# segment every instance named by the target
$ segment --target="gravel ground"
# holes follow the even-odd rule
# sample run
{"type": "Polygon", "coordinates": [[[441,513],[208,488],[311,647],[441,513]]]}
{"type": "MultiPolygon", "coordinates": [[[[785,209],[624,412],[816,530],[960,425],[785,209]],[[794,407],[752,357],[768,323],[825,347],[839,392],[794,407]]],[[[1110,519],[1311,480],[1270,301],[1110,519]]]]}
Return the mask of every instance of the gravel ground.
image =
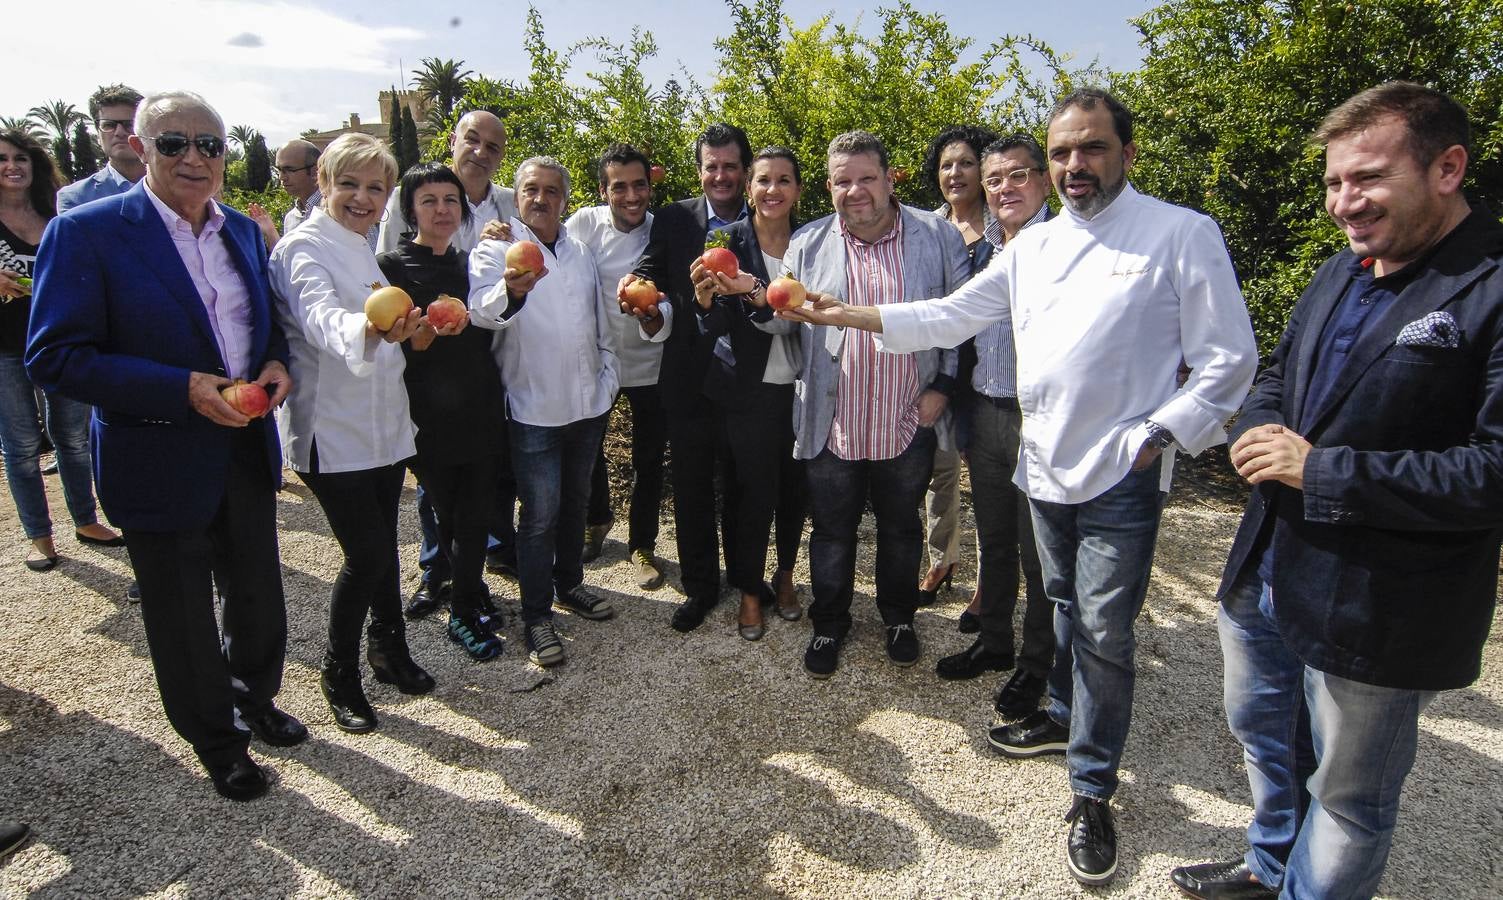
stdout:
{"type": "MultiPolygon", "coordinates": [[[[946,684],[933,675],[934,660],[969,643],[953,626],[975,577],[970,547],[954,592],[918,616],[922,663],[900,670],[884,661],[868,563],[858,576],[857,625],[835,678],[815,683],[798,667],[809,626],[772,619],[765,640],[749,644],[735,635],[735,603],[725,602],[699,631],[682,637],[666,626],[679,595],[674,566],[664,589],[642,595],[625,554],[623,521],[586,578],[617,604],[617,618],[604,624],[559,616],[570,662],[546,673],[528,664],[515,623],[501,659],[475,664],[447,641],[437,616],[411,627],[413,653],[440,681],[434,695],[411,699],[366,679],[382,725],[374,735],[350,736],[335,729],[316,687],[331,581],[340,559],[317,504],[296,482],[278,502],[291,637],[281,704],[310,725],[311,740],[288,750],[254,747],[277,781],[268,797],[244,806],[219,799],[161,713],[138,611],[123,600],[129,572],[124,551],[81,547],[60,527],[61,566],[45,575],[23,569],[24,541],[10,502],[0,516],[6,571],[0,667],[0,819],[29,821],[37,837],[0,869],[0,893],[9,896],[459,896],[934,897],[1170,897],[1169,868],[1239,852],[1250,805],[1239,752],[1224,728],[1212,594],[1236,519],[1235,491],[1205,465],[1185,473],[1166,513],[1139,639],[1137,707],[1116,801],[1122,868],[1108,889],[1079,888],[1062,862],[1068,789],[1060,757],[1012,763],[989,752],[984,733],[996,677],[946,684]]],[[[1438,698],[1421,722],[1420,759],[1411,777],[1382,895],[1400,897],[1496,897],[1503,867],[1503,655],[1495,626],[1481,683],[1438,698]]],[[[516,613],[516,585],[490,576],[491,586],[516,613]]],[[[64,509],[54,476],[48,479],[55,514],[64,509]]],[[[409,484],[405,535],[416,537],[409,484]]],[[[417,545],[401,548],[412,579],[417,545]]],[[[658,549],[672,556],[671,524],[658,549]]]]}

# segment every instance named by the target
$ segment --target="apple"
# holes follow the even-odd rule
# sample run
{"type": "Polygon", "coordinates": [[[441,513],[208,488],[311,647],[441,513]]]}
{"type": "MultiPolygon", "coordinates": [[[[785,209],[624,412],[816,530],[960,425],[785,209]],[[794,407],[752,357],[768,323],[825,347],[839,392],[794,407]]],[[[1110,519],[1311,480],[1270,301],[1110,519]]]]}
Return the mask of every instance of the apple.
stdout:
{"type": "Polygon", "coordinates": [[[532,241],[521,241],[511,245],[506,252],[505,259],[506,266],[511,269],[515,269],[520,275],[534,274],[544,269],[544,259],[541,247],[532,241]]]}
{"type": "Polygon", "coordinates": [[[733,279],[739,276],[739,267],[737,258],[732,251],[724,247],[714,247],[704,252],[700,259],[701,265],[708,271],[720,274],[728,278],[733,279]]]}
{"type": "Polygon", "coordinates": [[[270,410],[270,402],[268,394],[260,385],[237,378],[232,384],[221,389],[220,393],[226,403],[243,415],[253,418],[264,416],[270,410]]]}
{"type": "Polygon", "coordinates": [[[664,167],[660,165],[654,164],[649,168],[649,178],[651,183],[656,184],[662,182],[666,175],[666,171],[664,167]]]}
{"type": "Polygon", "coordinates": [[[468,311],[462,300],[446,294],[441,294],[426,307],[426,314],[429,324],[436,329],[456,325],[466,319],[468,315],[468,311]]]}
{"type": "Polygon", "coordinates": [[[389,331],[398,320],[405,317],[414,305],[410,295],[403,289],[393,286],[382,286],[375,282],[372,286],[373,291],[365,301],[364,310],[369,321],[378,331],[389,331]]]}
{"type": "Polygon", "coordinates": [[[894,183],[899,184],[903,184],[909,181],[911,177],[909,171],[903,168],[892,168],[892,174],[894,183]]]}
{"type": "Polygon", "coordinates": [[[660,292],[656,285],[650,280],[642,279],[633,282],[623,290],[623,299],[634,309],[647,314],[653,306],[659,303],[660,297],[660,292]]]}
{"type": "Polygon", "coordinates": [[[798,281],[790,277],[784,276],[776,279],[769,284],[766,290],[766,299],[769,305],[776,309],[787,309],[800,307],[806,302],[807,292],[804,286],[798,281]]]}

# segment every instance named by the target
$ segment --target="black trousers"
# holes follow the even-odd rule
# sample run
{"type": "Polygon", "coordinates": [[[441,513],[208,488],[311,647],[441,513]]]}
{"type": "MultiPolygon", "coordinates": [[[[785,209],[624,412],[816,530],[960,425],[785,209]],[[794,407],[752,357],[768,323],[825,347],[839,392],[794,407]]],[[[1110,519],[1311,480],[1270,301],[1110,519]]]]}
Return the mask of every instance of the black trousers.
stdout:
{"type": "Polygon", "coordinates": [[[250,732],[238,721],[237,709],[252,714],[270,704],[280,689],[287,634],[275,511],[276,484],[265,457],[264,422],[254,421],[236,436],[222,500],[212,521],[202,528],[163,532],[124,529],[132,569],[142,592],[141,612],[151,659],[168,720],[207,766],[223,766],[239,757],[249,744],[250,732]],[[222,634],[215,616],[215,582],[222,600],[222,634]]]}
{"type": "Polygon", "coordinates": [[[488,531],[496,488],[496,456],[487,456],[473,462],[454,464],[428,462],[420,456],[412,460],[412,467],[427,496],[435,515],[438,541],[450,565],[452,582],[450,607],[457,616],[473,615],[489,592],[483,580],[488,531]]]}
{"type": "Polygon", "coordinates": [[[405,473],[404,463],[365,470],[337,473],[319,473],[315,446],[311,473],[297,473],[318,500],[345,558],[332,590],[327,654],[332,662],[353,663],[359,660],[360,634],[368,612],[373,626],[404,628],[401,607],[397,544],[398,505],[405,473]]]}
{"type": "MultiPolygon", "coordinates": [[[[655,551],[661,509],[664,461],[667,439],[667,422],[657,385],[621,389],[632,411],[631,461],[634,479],[629,506],[628,552],[642,550],[650,555],[655,551]]],[[[587,518],[589,525],[607,524],[613,520],[609,492],[609,473],[602,442],[593,473],[587,518]]]]}

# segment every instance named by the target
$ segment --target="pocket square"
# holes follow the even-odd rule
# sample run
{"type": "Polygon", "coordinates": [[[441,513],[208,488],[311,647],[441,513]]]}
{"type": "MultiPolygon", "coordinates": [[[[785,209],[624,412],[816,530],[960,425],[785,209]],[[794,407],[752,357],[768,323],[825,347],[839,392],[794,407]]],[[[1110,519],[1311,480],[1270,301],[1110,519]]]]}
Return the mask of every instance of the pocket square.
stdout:
{"type": "Polygon", "coordinates": [[[1437,311],[1428,314],[1408,324],[1402,328],[1395,342],[1399,346],[1453,349],[1458,347],[1461,330],[1453,316],[1449,312],[1437,311]]]}

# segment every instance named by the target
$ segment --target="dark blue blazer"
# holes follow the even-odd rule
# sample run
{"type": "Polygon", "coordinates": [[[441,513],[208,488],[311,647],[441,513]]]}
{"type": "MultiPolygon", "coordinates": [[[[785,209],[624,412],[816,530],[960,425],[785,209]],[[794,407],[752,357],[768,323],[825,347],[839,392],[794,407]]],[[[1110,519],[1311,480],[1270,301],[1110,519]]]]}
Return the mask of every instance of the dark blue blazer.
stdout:
{"type": "MultiPolygon", "coordinates": [[[[705,393],[721,403],[734,403],[750,394],[764,389],[763,378],[772,343],[772,335],[757,328],[754,322],[771,320],[773,311],[768,307],[756,308],[739,296],[726,297],[718,296],[704,318],[703,331],[695,338],[709,345],[703,352],[712,356],[705,381],[705,393]],[[718,357],[713,356],[715,342],[722,335],[729,335],[735,362],[734,369],[730,368],[718,357]]],[[[768,283],[784,273],[768,273],[751,217],[725,227],[726,247],[737,257],[739,268],[768,283]]]]}
{"type": "MultiPolygon", "coordinates": [[[[223,360],[203,304],[161,218],[140,183],[126,193],[87,204],[50,221],[38,252],[26,366],[35,384],[96,407],[91,429],[97,491],[105,513],[115,525],[127,529],[162,531],[203,527],[211,521],[223,497],[235,429],[216,425],[192,409],[187,396],[190,372],[224,374],[223,360]]],[[[268,360],[288,361],[287,341],[272,319],[265,242],[249,218],[226,207],[222,236],[249,292],[253,333],[251,379],[268,360]]],[[[269,418],[250,424],[262,433],[274,485],[280,481],[280,450],[274,422],[269,418]]]]}
{"type": "Polygon", "coordinates": [[[1274,552],[1273,607],[1283,641],[1310,667],[1349,679],[1394,688],[1437,690],[1465,687],[1477,678],[1495,603],[1503,522],[1503,228],[1486,212],[1475,211],[1439,245],[1418,274],[1356,341],[1337,379],[1316,408],[1305,404],[1322,330],[1349,284],[1353,253],[1345,249],[1323,265],[1294,309],[1285,333],[1232,430],[1233,441],[1254,426],[1272,423],[1288,426],[1314,445],[1305,465],[1303,493],[1279,484],[1263,484],[1253,490],[1224,573],[1220,597],[1259,562],[1254,551],[1261,535],[1269,534],[1274,552]],[[1401,329],[1435,311],[1451,315],[1460,329],[1459,347],[1398,344],[1401,329]]]}

